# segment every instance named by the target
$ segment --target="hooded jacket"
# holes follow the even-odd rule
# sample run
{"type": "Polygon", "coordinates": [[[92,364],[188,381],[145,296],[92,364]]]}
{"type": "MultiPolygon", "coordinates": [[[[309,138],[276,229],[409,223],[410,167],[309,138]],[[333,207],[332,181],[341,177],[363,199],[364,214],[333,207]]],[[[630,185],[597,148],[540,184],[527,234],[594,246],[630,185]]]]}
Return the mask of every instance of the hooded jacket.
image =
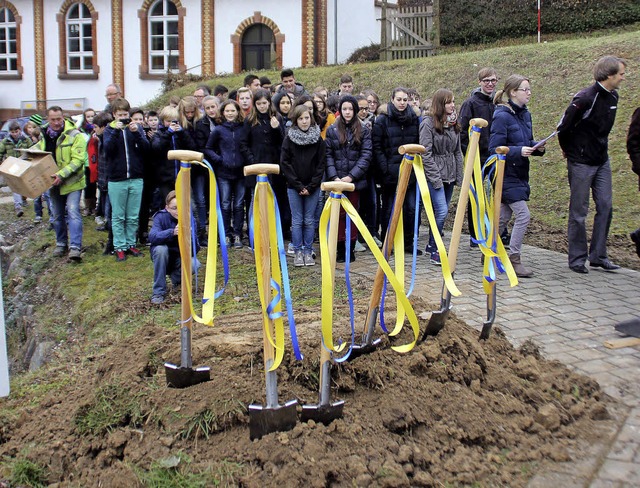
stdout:
{"type": "Polygon", "coordinates": [[[133,179],[139,179],[144,177],[144,160],[146,155],[150,149],[150,145],[143,128],[142,125],[138,124],[138,131],[132,132],[127,125],[121,129],[116,128],[117,121],[113,120],[105,129],[103,136],[103,147],[105,159],[105,165],[107,172],[107,180],[110,182],[118,182],[133,179]]]}
{"type": "Polygon", "coordinates": [[[426,150],[425,154],[422,156],[423,160],[425,173],[428,181],[432,184],[435,189],[440,189],[444,183],[455,183],[461,186],[463,174],[463,158],[460,145],[460,132],[457,132],[454,127],[444,127],[441,134],[434,128],[433,116],[425,116],[420,125],[420,144],[424,146],[426,150]]]}
{"type": "Polygon", "coordinates": [[[224,121],[212,130],[204,150],[207,159],[211,164],[216,173],[216,176],[230,179],[243,178],[243,168],[245,164],[245,160],[240,150],[241,141],[245,138],[244,123],[224,121]]]}
{"type": "MultiPolygon", "coordinates": [[[[529,199],[530,195],[529,176],[529,159],[520,153],[523,146],[534,146],[536,142],[533,138],[531,115],[526,106],[519,107],[510,101],[506,104],[498,105],[495,110],[491,128],[489,148],[492,155],[498,146],[507,146],[510,150],[506,156],[504,178],[503,183],[502,202],[507,204],[529,199]]],[[[536,150],[533,155],[538,156],[544,153],[536,150]]]]}
{"type": "Polygon", "coordinates": [[[62,131],[58,137],[54,140],[47,134],[46,127],[43,127],[43,137],[37,144],[38,149],[46,151],[52,152],[56,164],[59,169],[56,174],[62,181],[60,188],[60,194],[65,195],[75,191],[84,189],[86,185],[85,179],[84,168],[86,149],[86,145],[84,137],[71,121],[65,119],[62,131]]]}
{"type": "Polygon", "coordinates": [[[175,160],[168,160],[167,155],[168,151],[177,149],[192,150],[198,150],[193,140],[186,130],[172,131],[167,127],[159,126],[157,131],[151,142],[151,147],[157,167],[155,172],[157,185],[168,185],[173,186],[179,169],[179,162],[175,160]]]}
{"type": "MultiPolygon", "coordinates": [[[[374,122],[372,136],[374,159],[385,186],[395,186],[398,181],[399,170],[403,156],[398,153],[398,148],[405,144],[417,144],[419,140],[419,119],[410,106],[400,113],[390,101],[387,106],[386,113],[380,113],[374,122]]],[[[411,182],[416,180],[413,174],[411,182]]]]}
{"type": "Polygon", "coordinates": [[[470,125],[470,120],[474,118],[482,118],[488,122],[488,126],[480,131],[479,146],[479,152],[482,163],[491,155],[489,149],[489,138],[491,125],[495,109],[495,105],[491,95],[486,95],[479,87],[474,90],[469,98],[464,101],[460,109],[459,118],[459,122],[462,129],[460,134],[461,150],[464,156],[468,148],[469,140],[468,130],[470,125]]]}

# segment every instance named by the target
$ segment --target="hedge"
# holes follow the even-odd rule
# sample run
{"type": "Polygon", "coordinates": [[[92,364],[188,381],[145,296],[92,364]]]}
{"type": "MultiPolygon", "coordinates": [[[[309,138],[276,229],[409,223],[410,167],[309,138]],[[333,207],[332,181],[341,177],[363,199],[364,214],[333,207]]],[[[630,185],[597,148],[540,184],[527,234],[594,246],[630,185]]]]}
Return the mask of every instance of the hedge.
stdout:
{"type": "MultiPolygon", "coordinates": [[[[440,35],[441,43],[446,45],[465,44],[488,42],[507,37],[513,38],[534,35],[537,31],[537,0],[440,0],[441,20],[441,30],[440,35]]],[[[542,33],[569,33],[582,32],[633,23],[640,21],[640,0],[542,0],[542,33]]],[[[400,0],[399,5],[430,5],[432,0],[400,0]]]]}

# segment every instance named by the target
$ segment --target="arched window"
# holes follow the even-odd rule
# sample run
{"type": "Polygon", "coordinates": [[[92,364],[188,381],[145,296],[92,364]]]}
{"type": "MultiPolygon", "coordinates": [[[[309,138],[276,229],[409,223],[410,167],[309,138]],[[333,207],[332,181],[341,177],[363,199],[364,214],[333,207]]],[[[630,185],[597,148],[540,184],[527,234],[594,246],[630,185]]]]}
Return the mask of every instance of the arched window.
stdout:
{"type": "Polygon", "coordinates": [[[253,70],[270,69],[275,66],[276,49],[275,48],[275,37],[273,32],[267,25],[260,23],[252,25],[246,29],[242,37],[242,70],[253,70]]]}
{"type": "Polygon", "coordinates": [[[18,50],[17,25],[15,17],[12,11],[5,7],[0,8],[0,75],[18,75],[18,50]]]}
{"type": "Polygon", "coordinates": [[[149,73],[159,74],[169,71],[177,71],[179,68],[179,34],[178,25],[179,21],[178,12],[175,4],[169,0],[159,0],[150,7],[148,20],[149,26],[149,73]]]}
{"type": "Polygon", "coordinates": [[[76,3],[71,6],[67,12],[65,21],[66,31],[67,67],[68,73],[92,73],[94,61],[93,48],[92,18],[88,7],[82,3],[76,3]]]}

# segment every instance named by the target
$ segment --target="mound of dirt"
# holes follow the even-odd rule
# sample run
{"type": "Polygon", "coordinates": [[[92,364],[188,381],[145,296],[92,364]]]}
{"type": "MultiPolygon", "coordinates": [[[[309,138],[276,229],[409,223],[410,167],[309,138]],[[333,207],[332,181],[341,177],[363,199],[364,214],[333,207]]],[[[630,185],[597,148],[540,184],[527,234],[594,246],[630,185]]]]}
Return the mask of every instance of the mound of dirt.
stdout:
{"type": "MultiPolygon", "coordinates": [[[[16,457],[28,445],[28,458],[48,467],[48,482],[84,486],[132,486],[141,474],[159,465],[184,467],[186,453],[190,473],[210,472],[222,484],[252,487],[275,486],[382,486],[386,487],[470,485],[524,487],[532,474],[550,463],[568,461],[576,448],[597,438],[600,422],[608,417],[608,400],[595,381],[572,373],[559,363],[543,360],[532,343],[516,351],[497,328],[487,342],[478,342],[478,332],[451,316],[441,334],[420,344],[407,354],[392,352],[387,338],[379,350],[333,367],[331,398],[345,400],[344,417],[328,425],[299,422],[292,431],[268,434],[259,440],[250,441],[248,404],[266,402],[262,362],[261,317],[256,312],[221,317],[214,328],[196,327],[193,334],[193,363],[211,366],[211,381],[182,390],[165,387],[163,360],[179,364],[180,346],[178,331],[150,323],[109,349],[84,361],[73,383],[49,394],[40,405],[26,409],[18,419],[3,426],[0,456],[16,457]]],[[[296,318],[305,359],[297,362],[289,351],[277,372],[280,402],[296,399],[301,404],[317,403],[320,323],[316,310],[298,310],[296,318]]],[[[346,317],[349,313],[338,305],[334,317],[346,317]]],[[[431,305],[417,301],[416,310],[429,310],[431,305]]],[[[360,319],[367,304],[357,303],[360,319]]]]}

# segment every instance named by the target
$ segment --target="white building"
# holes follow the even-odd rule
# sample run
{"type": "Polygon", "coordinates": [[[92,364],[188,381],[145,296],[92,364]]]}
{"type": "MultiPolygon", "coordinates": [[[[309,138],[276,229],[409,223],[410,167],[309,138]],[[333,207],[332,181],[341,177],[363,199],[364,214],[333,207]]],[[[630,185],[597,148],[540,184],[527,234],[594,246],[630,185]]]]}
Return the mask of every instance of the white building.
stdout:
{"type": "Polygon", "coordinates": [[[15,116],[20,109],[41,111],[54,100],[66,109],[101,108],[105,105],[104,90],[109,83],[119,83],[125,97],[134,105],[142,104],[158,94],[162,78],[168,70],[210,75],[258,69],[309,66],[343,62],[356,48],[380,41],[380,10],[373,0],[20,0],[7,1],[0,0],[0,120],[15,116]]]}

